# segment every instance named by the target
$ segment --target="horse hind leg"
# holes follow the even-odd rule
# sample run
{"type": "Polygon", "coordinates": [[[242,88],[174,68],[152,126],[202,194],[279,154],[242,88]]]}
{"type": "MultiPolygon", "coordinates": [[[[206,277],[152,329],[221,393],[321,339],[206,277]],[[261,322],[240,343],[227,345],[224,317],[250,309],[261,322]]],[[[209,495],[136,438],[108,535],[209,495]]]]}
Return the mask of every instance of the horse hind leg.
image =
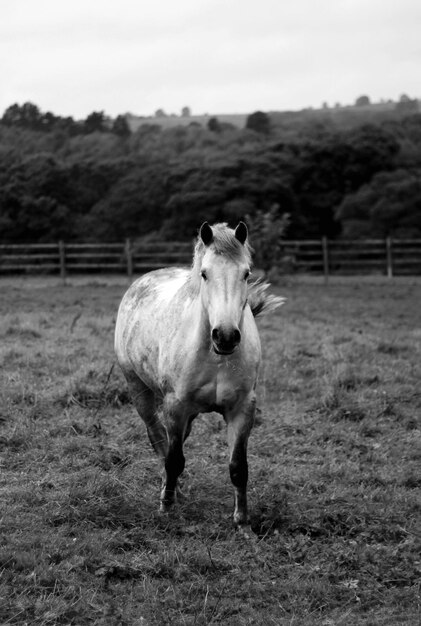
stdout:
{"type": "Polygon", "coordinates": [[[168,438],[166,429],[159,417],[156,405],[155,393],[141,380],[137,376],[131,375],[126,375],[130,395],[136,409],[146,426],[149,439],[154,450],[160,458],[165,459],[168,451],[168,438]]]}

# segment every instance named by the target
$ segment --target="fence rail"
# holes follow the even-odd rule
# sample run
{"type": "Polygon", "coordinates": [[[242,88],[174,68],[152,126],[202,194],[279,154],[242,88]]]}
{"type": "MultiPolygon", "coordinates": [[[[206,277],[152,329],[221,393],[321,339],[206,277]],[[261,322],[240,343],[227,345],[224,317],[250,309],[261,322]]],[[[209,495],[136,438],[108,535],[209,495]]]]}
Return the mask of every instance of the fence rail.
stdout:
{"type": "MultiPolygon", "coordinates": [[[[65,278],[68,274],[89,273],[125,273],[130,277],[136,274],[171,265],[187,265],[191,263],[192,244],[180,242],[166,242],[142,244],[128,240],[123,243],[69,243],[5,244],[0,245],[0,275],[13,274],[58,274],[65,278]]],[[[278,262],[281,271],[288,273],[301,272],[323,274],[327,279],[329,275],[364,274],[405,275],[421,275],[421,239],[407,239],[329,240],[323,238],[319,240],[283,241],[278,262]]]]}

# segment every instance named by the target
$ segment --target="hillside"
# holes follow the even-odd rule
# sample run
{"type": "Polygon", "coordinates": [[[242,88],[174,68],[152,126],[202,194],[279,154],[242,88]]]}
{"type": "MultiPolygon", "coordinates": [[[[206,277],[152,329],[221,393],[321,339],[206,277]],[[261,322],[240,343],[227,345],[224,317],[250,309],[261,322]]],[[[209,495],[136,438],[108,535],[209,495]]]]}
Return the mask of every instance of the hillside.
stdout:
{"type": "MultiPolygon", "coordinates": [[[[317,109],[310,108],[294,111],[266,111],[274,127],[283,126],[294,127],[314,123],[326,123],[338,128],[349,128],[366,123],[379,123],[384,121],[397,120],[401,119],[403,115],[421,112],[421,100],[414,99],[407,102],[396,102],[392,101],[360,105],[325,107],[317,109]]],[[[147,124],[154,124],[166,129],[197,124],[206,127],[211,118],[217,118],[220,123],[229,124],[241,129],[245,127],[249,113],[225,113],[179,116],[174,114],[170,115],[140,116],[127,113],[126,118],[132,132],[136,132],[140,126],[147,124]]]]}
{"type": "Polygon", "coordinates": [[[211,114],[183,116],[171,115],[159,117],[160,116],[152,116],[146,117],[127,114],[126,119],[132,132],[136,132],[141,125],[148,124],[156,124],[160,126],[164,129],[174,128],[180,126],[188,126],[192,124],[199,124],[204,127],[208,124],[209,120],[216,117],[220,122],[224,123],[231,124],[238,128],[244,128],[245,126],[248,114],[244,113],[236,114],[223,114],[209,115],[211,114]]]}
{"type": "Polygon", "coordinates": [[[265,224],[262,215],[288,221],[287,238],[292,239],[328,237],[360,238],[421,237],[421,117],[418,100],[395,104],[328,108],[257,115],[264,126],[245,125],[246,115],[221,115],[210,125],[210,116],[130,118],[138,130],[131,131],[124,115],[110,122],[103,112],[93,112],[85,120],[77,121],[43,112],[34,104],[11,105],[0,121],[0,243],[67,241],[122,241],[127,237],[190,241],[203,220],[235,223],[240,219],[265,224]]]}

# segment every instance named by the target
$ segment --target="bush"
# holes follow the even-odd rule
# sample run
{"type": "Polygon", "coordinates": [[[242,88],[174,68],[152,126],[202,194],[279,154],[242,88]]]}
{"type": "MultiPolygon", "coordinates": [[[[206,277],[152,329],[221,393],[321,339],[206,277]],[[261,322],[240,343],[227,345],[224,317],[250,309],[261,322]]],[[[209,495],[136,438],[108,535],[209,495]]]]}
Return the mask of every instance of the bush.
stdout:
{"type": "Polygon", "coordinates": [[[254,250],[254,257],[255,265],[264,272],[266,276],[275,282],[277,277],[282,272],[282,241],[284,237],[290,221],[290,217],[288,213],[279,213],[279,205],[274,204],[268,212],[259,211],[252,217],[247,215],[247,221],[250,227],[252,234],[252,243],[254,250]]]}

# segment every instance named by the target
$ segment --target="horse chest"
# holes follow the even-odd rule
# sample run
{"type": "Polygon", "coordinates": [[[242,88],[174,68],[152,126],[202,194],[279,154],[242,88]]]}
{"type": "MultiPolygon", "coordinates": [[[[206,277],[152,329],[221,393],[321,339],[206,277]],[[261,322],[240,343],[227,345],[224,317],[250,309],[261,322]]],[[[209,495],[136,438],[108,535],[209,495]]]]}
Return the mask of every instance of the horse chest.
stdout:
{"type": "Polygon", "coordinates": [[[243,385],[237,374],[236,369],[226,364],[221,364],[213,367],[202,367],[197,370],[194,378],[190,380],[189,385],[191,385],[185,395],[190,403],[192,403],[200,411],[204,411],[216,407],[222,407],[228,409],[234,406],[243,393],[243,385]]]}

